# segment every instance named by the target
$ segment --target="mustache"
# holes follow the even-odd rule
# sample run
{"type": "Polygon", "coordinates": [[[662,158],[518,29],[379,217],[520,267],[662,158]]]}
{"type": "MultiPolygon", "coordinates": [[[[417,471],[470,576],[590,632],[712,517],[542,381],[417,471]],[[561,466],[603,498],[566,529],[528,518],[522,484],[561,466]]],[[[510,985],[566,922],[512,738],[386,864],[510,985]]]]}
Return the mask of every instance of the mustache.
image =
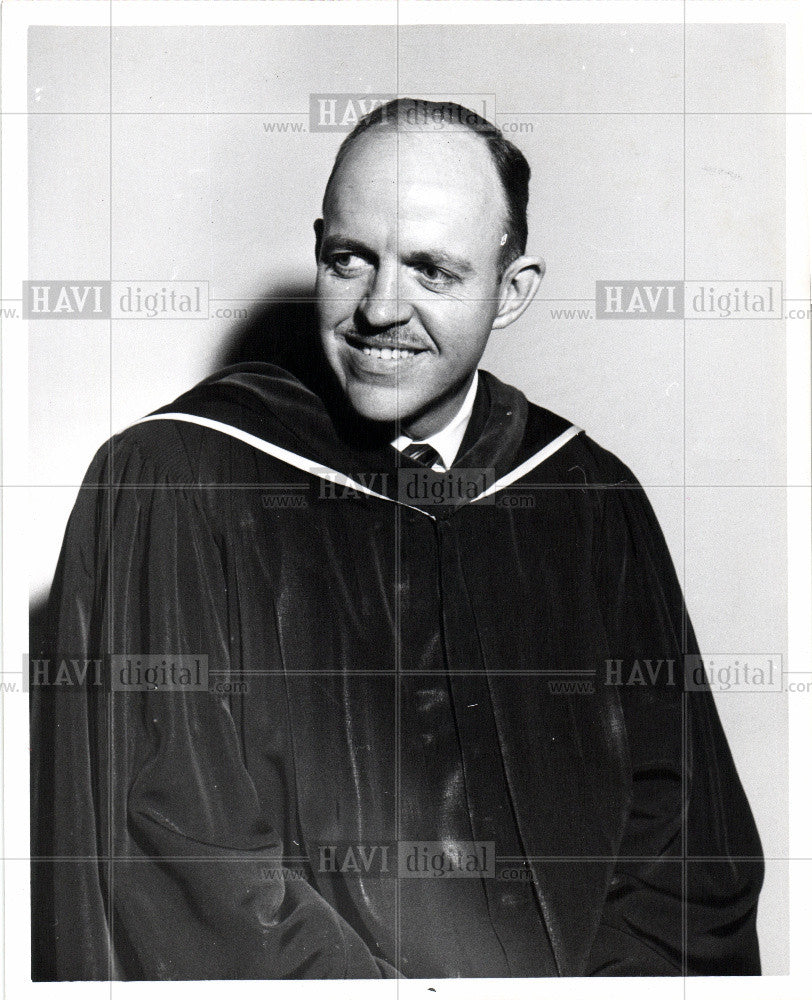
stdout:
{"type": "Polygon", "coordinates": [[[354,326],[342,332],[346,340],[353,341],[362,346],[381,348],[399,349],[403,348],[418,351],[430,349],[430,345],[424,339],[420,339],[402,330],[381,331],[377,332],[359,332],[357,328],[354,326]]]}

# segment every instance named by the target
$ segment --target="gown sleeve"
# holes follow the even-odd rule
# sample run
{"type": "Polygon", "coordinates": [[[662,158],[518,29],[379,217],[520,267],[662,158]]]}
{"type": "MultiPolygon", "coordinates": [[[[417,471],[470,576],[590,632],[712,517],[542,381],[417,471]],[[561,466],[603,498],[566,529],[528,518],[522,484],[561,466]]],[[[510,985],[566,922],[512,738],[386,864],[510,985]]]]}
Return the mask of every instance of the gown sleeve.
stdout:
{"type": "Polygon", "coordinates": [[[166,470],[166,463],[126,432],[106,445],[93,461],[70,518],[49,603],[48,682],[31,680],[32,790],[32,978],[36,980],[183,979],[376,978],[388,974],[350,927],[305,880],[282,866],[282,846],[272,817],[264,813],[242,755],[240,741],[227,700],[208,690],[115,690],[109,679],[110,655],[206,655],[210,670],[229,671],[229,625],[220,539],[210,523],[200,488],[166,470]],[[76,665],[102,660],[102,684],[93,665],[78,684],[76,665]]]}
{"type": "Polygon", "coordinates": [[[595,547],[595,577],[602,604],[611,662],[604,665],[602,683],[616,685],[624,715],[632,782],[629,814],[589,964],[589,975],[756,975],[761,973],[755,916],[763,875],[763,856],[758,834],[710,691],[685,688],[685,656],[698,658],[699,650],[670,554],[649,501],[633,474],[618,462],[603,494],[595,547]]]}

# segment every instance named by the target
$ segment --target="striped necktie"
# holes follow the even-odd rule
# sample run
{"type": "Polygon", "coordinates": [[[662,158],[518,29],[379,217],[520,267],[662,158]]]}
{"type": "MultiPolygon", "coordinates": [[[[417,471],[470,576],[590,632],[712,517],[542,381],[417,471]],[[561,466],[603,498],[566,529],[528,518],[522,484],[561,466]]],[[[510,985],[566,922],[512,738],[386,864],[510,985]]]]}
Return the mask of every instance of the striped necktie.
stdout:
{"type": "Polygon", "coordinates": [[[402,454],[421,465],[430,468],[435,464],[443,465],[441,457],[437,451],[431,444],[425,443],[413,443],[402,449],[402,454]]]}

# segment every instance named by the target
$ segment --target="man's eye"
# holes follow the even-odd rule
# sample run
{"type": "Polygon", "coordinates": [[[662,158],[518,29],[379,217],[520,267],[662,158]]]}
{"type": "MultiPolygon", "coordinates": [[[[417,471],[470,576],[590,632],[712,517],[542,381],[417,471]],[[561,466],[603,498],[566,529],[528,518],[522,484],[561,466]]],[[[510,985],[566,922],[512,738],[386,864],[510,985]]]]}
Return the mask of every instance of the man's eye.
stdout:
{"type": "Polygon", "coordinates": [[[366,265],[366,261],[360,255],[350,252],[343,252],[331,255],[327,262],[329,267],[337,273],[341,275],[348,275],[356,273],[366,265]]]}
{"type": "Polygon", "coordinates": [[[428,264],[419,266],[418,270],[422,277],[429,283],[435,285],[447,285],[452,283],[455,279],[453,275],[446,271],[434,265],[428,264]]]}

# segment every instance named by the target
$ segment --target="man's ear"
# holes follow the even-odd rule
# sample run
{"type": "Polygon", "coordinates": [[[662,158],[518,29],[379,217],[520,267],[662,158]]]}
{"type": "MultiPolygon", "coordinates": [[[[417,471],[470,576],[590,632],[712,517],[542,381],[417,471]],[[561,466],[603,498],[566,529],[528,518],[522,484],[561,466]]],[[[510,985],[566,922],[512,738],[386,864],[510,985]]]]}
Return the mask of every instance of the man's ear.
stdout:
{"type": "Polygon", "coordinates": [[[320,255],[320,250],[322,242],[324,227],[323,219],[317,219],[314,223],[314,230],[316,239],[315,246],[315,253],[316,261],[318,262],[320,255]]]}
{"type": "Polygon", "coordinates": [[[521,316],[534,298],[545,272],[545,261],[540,257],[520,256],[507,267],[500,284],[499,307],[492,326],[493,329],[500,329],[508,326],[521,316]]]}

